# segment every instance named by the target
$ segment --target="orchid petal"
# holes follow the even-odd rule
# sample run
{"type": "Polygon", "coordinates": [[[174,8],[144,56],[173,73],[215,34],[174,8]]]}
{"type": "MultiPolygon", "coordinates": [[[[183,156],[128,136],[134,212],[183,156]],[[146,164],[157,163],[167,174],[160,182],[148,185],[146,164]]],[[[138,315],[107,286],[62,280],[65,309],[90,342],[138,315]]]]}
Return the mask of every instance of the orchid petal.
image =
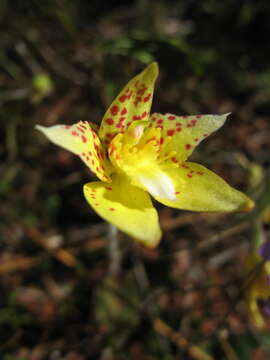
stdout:
{"type": "Polygon", "coordinates": [[[113,181],[109,184],[102,182],[92,182],[84,185],[84,194],[88,202],[100,216],[112,224],[138,241],[149,247],[153,247],[157,245],[161,237],[161,231],[159,225],[157,212],[153,207],[149,195],[144,191],[136,187],[132,186],[129,180],[125,175],[115,174],[111,176],[113,181]]]}
{"type": "Polygon", "coordinates": [[[176,199],[172,201],[159,197],[153,195],[155,199],[165,205],[175,208],[195,211],[216,212],[247,211],[251,210],[254,205],[253,201],[244,194],[230,186],[220,177],[206,168],[198,164],[189,162],[185,162],[180,166],[174,166],[170,164],[161,166],[162,171],[170,178],[174,185],[176,199]]]}
{"type": "Polygon", "coordinates": [[[81,121],[71,126],[63,125],[57,125],[49,127],[44,127],[36,124],[36,129],[40,130],[47,138],[55,144],[64,148],[79,156],[84,163],[96,174],[98,178],[104,181],[110,181],[110,174],[112,170],[112,167],[107,158],[101,143],[96,134],[88,122],[84,121],[81,121]]]}
{"type": "Polygon", "coordinates": [[[160,128],[162,132],[161,135],[161,142],[160,159],[166,158],[171,154],[174,159],[174,162],[181,162],[186,160],[200,142],[223,125],[228,115],[229,114],[219,115],[207,115],[185,116],[178,116],[171,114],[161,115],[163,114],[153,113],[150,118],[151,124],[150,126],[156,128],[160,128]]]}
{"type": "Polygon", "coordinates": [[[99,137],[104,143],[108,145],[113,137],[117,134],[125,131],[132,121],[141,120],[145,120],[148,118],[152,102],[155,81],[158,74],[158,67],[157,63],[151,63],[146,69],[136,76],[126,85],[107,110],[102,120],[99,132],[99,137]]]}

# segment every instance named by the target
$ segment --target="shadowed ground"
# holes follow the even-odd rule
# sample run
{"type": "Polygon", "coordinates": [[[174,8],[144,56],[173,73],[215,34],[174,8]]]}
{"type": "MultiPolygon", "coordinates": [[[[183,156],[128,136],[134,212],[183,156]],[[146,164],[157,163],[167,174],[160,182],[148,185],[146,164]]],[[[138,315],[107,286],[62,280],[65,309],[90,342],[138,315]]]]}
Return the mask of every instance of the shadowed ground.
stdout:
{"type": "Polygon", "coordinates": [[[243,265],[255,242],[269,235],[269,207],[270,109],[269,26],[270,6],[267,1],[248,2],[240,1],[138,1],[24,1],[0,2],[0,310],[0,358],[6,360],[166,359],[210,359],[227,360],[267,359],[270,341],[268,324],[263,332],[257,330],[251,322],[244,299],[249,279],[243,265]],[[116,234],[96,215],[83,198],[82,188],[84,184],[95,179],[81,161],[70,153],[51,144],[34,129],[35,124],[50,126],[58,123],[71,124],[80,120],[92,121],[99,124],[107,107],[124,84],[153,60],[160,64],[160,75],[156,88],[152,111],[182,115],[232,112],[225,126],[198,147],[192,158],[220,175],[236,188],[249,194],[257,203],[257,209],[250,214],[210,214],[179,211],[157,204],[164,236],[158,248],[151,250],[142,247],[121,234],[116,234]]]}

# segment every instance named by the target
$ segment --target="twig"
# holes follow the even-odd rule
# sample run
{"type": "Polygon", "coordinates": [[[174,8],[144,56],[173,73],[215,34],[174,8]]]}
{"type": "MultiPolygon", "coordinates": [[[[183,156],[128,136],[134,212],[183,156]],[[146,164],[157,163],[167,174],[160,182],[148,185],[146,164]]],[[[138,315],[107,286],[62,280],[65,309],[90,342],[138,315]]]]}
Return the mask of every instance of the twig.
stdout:
{"type": "Polygon", "coordinates": [[[228,341],[225,333],[221,333],[218,337],[220,343],[223,350],[226,355],[228,360],[239,360],[239,359],[231,345],[228,341]]]}
{"type": "Polygon", "coordinates": [[[216,234],[208,239],[201,241],[198,245],[196,249],[198,251],[203,251],[208,249],[213,246],[221,240],[225,239],[242,231],[247,228],[250,224],[250,222],[246,221],[244,221],[217,234],[216,234]]]}
{"type": "Polygon", "coordinates": [[[166,323],[161,319],[157,317],[156,318],[151,314],[143,307],[137,305],[125,294],[120,290],[114,286],[107,282],[106,281],[105,287],[111,291],[123,301],[128,306],[139,313],[143,318],[148,317],[151,321],[153,329],[160,334],[166,337],[173,343],[181,349],[189,353],[194,359],[199,360],[215,360],[211,356],[207,354],[197,346],[191,343],[184,337],[180,333],[175,331],[166,323]]]}
{"type": "Polygon", "coordinates": [[[178,332],[175,331],[162,320],[158,318],[157,318],[153,320],[152,325],[155,330],[162,335],[165,336],[173,343],[181,349],[186,351],[197,360],[214,360],[213,357],[207,354],[203,351],[197,346],[190,343],[178,332]]]}
{"type": "Polygon", "coordinates": [[[34,265],[41,261],[41,257],[23,257],[21,258],[13,258],[3,262],[0,265],[0,275],[11,272],[25,270],[32,267],[34,265]]]}
{"type": "MultiPolygon", "coordinates": [[[[245,221],[237,224],[223,231],[218,233],[207,239],[202,241],[194,248],[194,252],[202,252],[209,249],[220,241],[237,234],[244,230],[249,226],[250,226],[250,222],[249,221],[245,221]]],[[[160,258],[164,259],[176,256],[184,249],[180,249],[180,250],[175,251],[162,256],[160,258]]]]}
{"type": "Polygon", "coordinates": [[[181,214],[175,217],[165,218],[161,218],[161,225],[164,231],[174,230],[174,229],[184,225],[191,224],[193,224],[197,222],[205,219],[214,218],[220,218],[226,216],[223,214],[219,214],[213,213],[215,214],[209,213],[191,213],[186,214],[181,214]]]}
{"type": "Polygon", "coordinates": [[[52,249],[48,243],[46,237],[41,234],[37,229],[31,228],[24,226],[24,230],[27,235],[35,242],[47,250],[57,259],[65,265],[73,268],[79,265],[77,260],[68,250],[62,249],[52,249]]]}

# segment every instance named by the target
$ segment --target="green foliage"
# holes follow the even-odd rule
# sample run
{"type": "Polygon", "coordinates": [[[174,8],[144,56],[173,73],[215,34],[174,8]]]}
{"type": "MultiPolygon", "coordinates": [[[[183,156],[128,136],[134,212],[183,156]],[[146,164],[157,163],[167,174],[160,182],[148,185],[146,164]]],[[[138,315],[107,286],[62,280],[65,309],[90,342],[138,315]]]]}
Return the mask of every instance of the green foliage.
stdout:
{"type": "Polygon", "coordinates": [[[3,358],[3,360],[29,360],[29,359],[24,357],[22,358],[23,357],[17,358],[19,357],[8,354],[5,354],[3,358]]]}

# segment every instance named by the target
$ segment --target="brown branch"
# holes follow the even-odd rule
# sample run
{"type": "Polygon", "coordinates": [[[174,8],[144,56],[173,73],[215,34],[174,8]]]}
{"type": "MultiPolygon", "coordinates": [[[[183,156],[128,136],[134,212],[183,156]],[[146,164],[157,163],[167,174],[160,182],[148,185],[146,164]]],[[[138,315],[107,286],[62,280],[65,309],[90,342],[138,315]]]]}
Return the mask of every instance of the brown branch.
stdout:
{"type": "Polygon", "coordinates": [[[153,327],[157,332],[166,337],[173,343],[181,349],[187,351],[194,359],[199,360],[214,360],[211,356],[207,354],[197,346],[192,344],[185,339],[180,333],[175,331],[162,320],[158,318],[155,318],[152,323],[153,327]]]}
{"type": "Polygon", "coordinates": [[[15,257],[13,258],[5,261],[0,264],[0,275],[11,272],[19,271],[28,269],[40,262],[41,258],[42,257],[25,257],[19,258],[15,257]]]}
{"type": "Polygon", "coordinates": [[[48,243],[47,238],[40,233],[37,229],[31,228],[24,226],[24,230],[27,235],[36,243],[50,252],[54,257],[65,265],[73,268],[77,266],[78,262],[76,258],[67,250],[63,249],[52,249],[50,245],[48,243]]]}

